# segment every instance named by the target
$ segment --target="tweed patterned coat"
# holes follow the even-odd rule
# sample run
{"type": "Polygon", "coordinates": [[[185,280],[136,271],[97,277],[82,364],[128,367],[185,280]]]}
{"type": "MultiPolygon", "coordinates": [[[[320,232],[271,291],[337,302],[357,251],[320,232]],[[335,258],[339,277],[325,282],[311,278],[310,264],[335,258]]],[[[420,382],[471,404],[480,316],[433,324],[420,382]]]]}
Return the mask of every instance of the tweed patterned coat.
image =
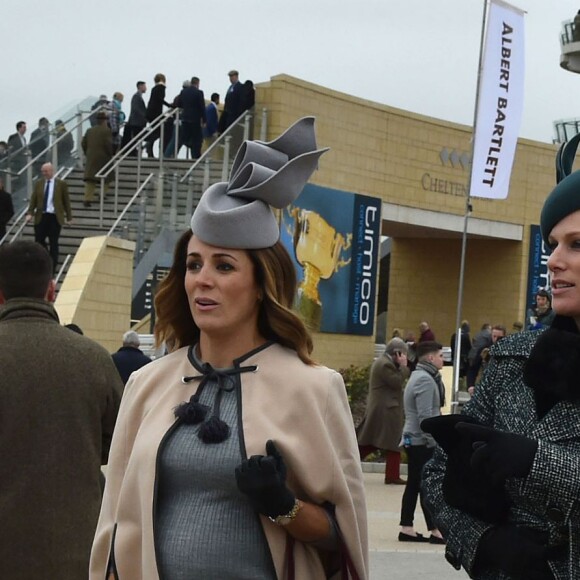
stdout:
{"type": "MultiPolygon", "coordinates": [[[[553,406],[540,419],[537,406],[538,393],[524,382],[524,366],[536,342],[543,331],[529,331],[512,335],[496,344],[491,350],[492,358],[487,370],[471,401],[466,405],[464,412],[483,424],[536,439],[539,446],[529,474],[526,478],[509,478],[504,486],[511,503],[508,519],[510,523],[549,532],[549,546],[569,545],[569,558],[549,563],[556,580],[580,580],[580,405],[577,401],[580,394],[580,385],[572,385],[578,392],[575,397],[553,397],[553,406]]],[[[446,558],[458,570],[462,565],[471,577],[480,580],[509,580],[509,575],[488,569],[474,570],[475,558],[481,536],[491,525],[447,504],[443,499],[442,484],[446,466],[446,454],[438,447],[433,459],[425,468],[423,483],[427,501],[437,524],[447,539],[446,558]]],[[[554,372],[554,386],[559,379],[554,372]]]]}

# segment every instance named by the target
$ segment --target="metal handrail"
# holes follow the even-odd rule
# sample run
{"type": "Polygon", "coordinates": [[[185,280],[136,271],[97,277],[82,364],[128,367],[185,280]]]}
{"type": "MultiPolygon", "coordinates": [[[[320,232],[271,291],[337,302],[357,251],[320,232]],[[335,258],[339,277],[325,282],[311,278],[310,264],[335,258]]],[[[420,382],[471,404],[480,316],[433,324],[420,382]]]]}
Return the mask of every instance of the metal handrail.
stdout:
{"type": "Polygon", "coordinates": [[[107,235],[108,237],[111,236],[114,231],[138,196],[142,193],[143,189],[147,186],[150,180],[154,177],[154,173],[150,173],[131,198],[125,206],[111,227],[107,235]]]}
{"type": "Polygon", "coordinates": [[[104,180],[111,172],[115,170],[118,166],[136,147],[140,143],[167,120],[175,115],[179,116],[179,108],[173,108],[160,115],[151,123],[145,127],[122,148],[117,152],[115,156],[104,165],[94,177],[104,180]]]}
{"type": "MultiPolygon", "coordinates": [[[[80,120],[76,124],[54,140],[51,144],[40,153],[36,157],[30,161],[28,165],[32,164],[45,154],[52,150],[59,142],[63,140],[65,136],[72,133],[77,128],[87,121],[88,118],[98,111],[107,109],[107,105],[103,105],[93,111],[79,111],[76,116],[80,115],[80,120]],[[82,117],[86,114],[88,115],[84,118],[82,117]]],[[[19,173],[23,172],[27,167],[26,165],[19,173]]],[[[77,146],[81,145],[79,143],[77,146]]]]}
{"type": "MultiPolygon", "coordinates": [[[[198,159],[194,161],[194,162],[180,180],[182,184],[200,164],[208,158],[209,154],[215,150],[219,146],[226,142],[227,139],[230,138],[234,128],[239,126],[242,121],[250,120],[252,116],[252,111],[246,110],[218,137],[198,159]]],[[[224,157],[224,162],[226,162],[225,155],[224,157]]]]}
{"type": "MultiPolygon", "coordinates": [[[[25,206],[18,215],[11,225],[7,230],[5,234],[0,240],[0,245],[2,245],[6,240],[12,232],[16,226],[24,217],[27,213],[28,208],[29,207],[25,206]]],[[[22,231],[23,227],[18,230],[18,231],[15,237],[22,231]]],[[[22,226],[26,225],[25,221],[22,226]]]]}
{"type": "MultiPolygon", "coordinates": [[[[115,212],[117,211],[118,191],[118,170],[120,165],[136,147],[137,151],[137,184],[140,185],[141,175],[141,160],[142,152],[141,143],[154,131],[161,127],[161,138],[163,139],[164,122],[173,116],[176,116],[176,122],[178,125],[179,113],[179,108],[173,108],[160,115],[148,126],[147,126],[134,137],[110,160],[94,176],[100,180],[100,204],[99,217],[101,228],[103,223],[104,202],[105,194],[105,183],[108,176],[114,171],[115,175],[114,208],[115,212]]],[[[159,159],[161,167],[163,162],[162,151],[159,159]]]]}
{"type": "Polygon", "coordinates": [[[56,285],[59,281],[66,267],[71,259],[72,255],[71,254],[67,254],[67,255],[57,274],[57,275],[54,280],[56,285]]]}
{"type": "MultiPolygon", "coordinates": [[[[44,155],[53,149],[56,144],[63,140],[66,135],[71,134],[77,127],[81,125],[93,114],[101,110],[107,110],[107,105],[103,105],[93,111],[80,111],[74,116],[80,115],[80,119],[74,126],[69,129],[64,133],[57,138],[52,141],[52,143],[43,150],[35,157],[28,162],[16,175],[18,176],[24,172],[29,166],[31,166],[39,159],[44,155]],[[83,118],[83,114],[87,114],[87,117],[83,118]]],[[[26,149],[29,147],[27,146],[18,151],[21,151],[22,149],[26,149]]]]}

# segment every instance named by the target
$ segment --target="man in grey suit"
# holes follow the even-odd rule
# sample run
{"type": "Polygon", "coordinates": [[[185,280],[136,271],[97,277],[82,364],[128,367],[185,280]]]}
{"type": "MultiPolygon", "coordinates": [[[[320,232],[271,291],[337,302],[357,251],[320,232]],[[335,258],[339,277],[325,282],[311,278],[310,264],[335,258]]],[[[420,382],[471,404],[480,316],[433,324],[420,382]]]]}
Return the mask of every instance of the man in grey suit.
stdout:
{"type": "Polygon", "coordinates": [[[67,183],[62,180],[54,177],[54,169],[51,163],[44,163],[41,168],[42,178],[35,183],[30,200],[26,218],[27,222],[34,218],[35,241],[49,250],[53,263],[54,274],[56,273],[59,254],[59,238],[62,226],[71,223],[72,219],[71,207],[67,183]],[[48,248],[46,243],[48,237],[48,248]]]}
{"type": "MultiPolygon", "coordinates": [[[[144,129],[147,124],[147,119],[146,106],[143,95],[147,90],[146,83],[143,81],[138,81],[136,85],[137,89],[136,93],[132,96],[129,118],[124,130],[121,146],[122,148],[140,132],[144,129]]],[[[131,153],[131,155],[136,155],[136,150],[131,153]]]]}
{"type": "MultiPolygon", "coordinates": [[[[25,136],[27,129],[26,121],[19,121],[16,125],[16,133],[9,136],[7,144],[8,144],[8,152],[10,156],[10,168],[13,173],[16,173],[22,169],[27,163],[27,142],[25,136]]],[[[21,176],[14,185],[18,188],[24,181],[26,176],[21,176]]]]}

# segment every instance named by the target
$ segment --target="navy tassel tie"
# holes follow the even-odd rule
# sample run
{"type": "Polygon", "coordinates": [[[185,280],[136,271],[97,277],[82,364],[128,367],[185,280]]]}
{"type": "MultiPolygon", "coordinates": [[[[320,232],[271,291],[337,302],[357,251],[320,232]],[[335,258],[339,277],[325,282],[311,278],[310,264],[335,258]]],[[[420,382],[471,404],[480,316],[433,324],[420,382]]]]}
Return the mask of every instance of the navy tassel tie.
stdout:
{"type": "MultiPolygon", "coordinates": [[[[187,424],[197,424],[202,423],[197,434],[198,438],[204,443],[208,444],[221,443],[230,437],[231,427],[220,418],[220,408],[223,391],[233,391],[235,386],[233,376],[246,372],[253,372],[257,370],[257,366],[240,367],[224,370],[217,370],[208,363],[204,363],[201,370],[203,375],[182,377],[182,382],[186,383],[192,380],[201,379],[198,389],[188,402],[183,402],[174,409],[175,417],[187,424]],[[206,384],[212,380],[217,382],[217,391],[211,416],[206,420],[210,407],[199,402],[201,395],[206,384]]],[[[189,355],[191,361],[191,351],[189,355]]]]}
{"type": "Polygon", "coordinates": [[[175,417],[182,420],[185,424],[197,424],[202,422],[206,417],[210,409],[209,407],[198,402],[199,397],[197,393],[192,395],[189,402],[184,402],[175,408],[174,413],[175,417]]]}

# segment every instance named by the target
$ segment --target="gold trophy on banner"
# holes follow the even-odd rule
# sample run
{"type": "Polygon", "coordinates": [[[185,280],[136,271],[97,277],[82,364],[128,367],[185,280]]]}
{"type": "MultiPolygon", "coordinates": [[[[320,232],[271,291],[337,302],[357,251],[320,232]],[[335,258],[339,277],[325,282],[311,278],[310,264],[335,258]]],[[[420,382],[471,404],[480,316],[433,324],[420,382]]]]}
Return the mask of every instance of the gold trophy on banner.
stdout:
{"type": "Polygon", "coordinates": [[[318,289],[318,285],[321,279],[328,279],[341,268],[349,264],[351,259],[346,260],[341,258],[342,251],[350,248],[352,240],[352,233],[348,233],[346,237],[339,233],[323,218],[316,212],[295,207],[287,212],[294,220],[294,231],[288,231],[293,237],[293,243],[296,259],[304,269],[304,278],[298,289],[295,307],[311,330],[319,330],[322,316],[322,305],[318,289]]]}

